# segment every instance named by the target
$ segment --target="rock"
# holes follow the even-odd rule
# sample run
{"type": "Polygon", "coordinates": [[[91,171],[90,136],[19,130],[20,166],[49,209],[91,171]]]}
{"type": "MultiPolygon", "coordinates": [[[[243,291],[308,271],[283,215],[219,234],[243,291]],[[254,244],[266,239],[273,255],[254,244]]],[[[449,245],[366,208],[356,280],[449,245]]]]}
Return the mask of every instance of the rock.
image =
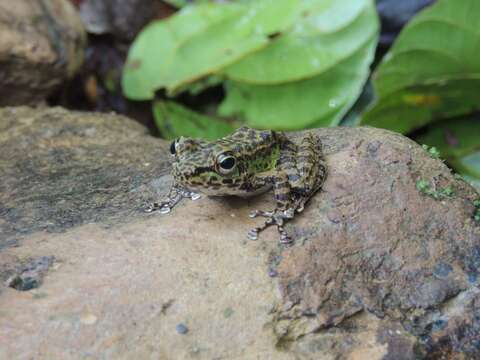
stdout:
{"type": "MultiPolygon", "coordinates": [[[[54,256],[45,257],[46,256],[35,259],[29,259],[23,264],[18,264],[14,270],[9,270],[14,273],[7,279],[5,284],[9,287],[21,291],[26,291],[31,290],[40,286],[43,278],[47,271],[53,263],[54,259],[54,256]]],[[[10,271],[5,268],[0,274],[3,275],[10,271]]]]}
{"type": "Polygon", "coordinates": [[[72,227],[91,222],[120,222],[133,215],[143,215],[141,210],[150,194],[145,189],[145,182],[159,174],[167,173],[168,159],[165,155],[168,147],[153,138],[147,136],[147,130],[137,123],[117,115],[68,112],[60,109],[44,110],[19,107],[0,110],[0,162],[3,180],[0,184],[0,230],[0,248],[4,241],[17,235],[39,231],[60,232],[72,227]]]}
{"type": "Polygon", "coordinates": [[[183,335],[188,333],[188,327],[181,323],[176,325],[176,329],[177,333],[183,335]]]}
{"type": "Polygon", "coordinates": [[[88,32],[95,34],[112,34],[118,40],[127,42],[131,42],[142,28],[150,21],[162,13],[166,12],[161,2],[154,0],[85,0],[80,3],[79,9],[81,17],[88,32]]]}
{"type": "Polygon", "coordinates": [[[33,104],[45,100],[60,84],[73,76],[80,67],[83,61],[83,53],[86,38],[82,23],[75,9],[69,0],[52,0],[38,1],[20,0],[16,1],[0,0],[0,31],[2,35],[0,43],[0,106],[11,105],[33,104]]]}
{"type": "Polygon", "coordinates": [[[277,268],[283,304],[293,304],[287,308],[279,308],[276,313],[276,331],[282,346],[303,351],[308,348],[312,359],[328,351],[344,356],[357,353],[361,337],[352,333],[351,329],[341,330],[345,323],[352,324],[352,318],[355,327],[375,328],[377,351],[385,344],[385,359],[414,359],[421,354],[436,353],[437,348],[475,358],[480,356],[479,350],[473,350],[479,335],[480,318],[473,316],[480,308],[472,302],[478,292],[478,271],[480,263],[480,226],[472,217],[475,210],[473,203],[479,195],[464,182],[458,182],[442,162],[429,157],[426,151],[404,137],[371,129],[336,129],[343,133],[334,145],[335,152],[329,159],[330,168],[329,179],[324,189],[324,197],[317,195],[310,205],[309,215],[298,219],[299,236],[304,238],[303,244],[282,251],[282,259],[277,268]],[[402,326],[402,334],[390,339],[380,334],[389,334],[392,324],[402,326]],[[439,327],[435,324],[451,324],[446,338],[438,335],[439,327]],[[349,344],[343,340],[340,349],[336,341],[332,348],[332,336],[349,338],[349,344]],[[350,139],[348,134],[367,132],[368,136],[350,139]],[[428,192],[419,191],[419,182],[428,183],[428,192]],[[464,331],[471,334],[459,340],[455,333],[464,331]]]}
{"type": "Polygon", "coordinates": [[[0,111],[0,273],[27,259],[54,256],[56,266],[50,267],[40,287],[23,293],[4,286],[0,292],[0,310],[0,329],[0,358],[62,358],[66,357],[244,359],[436,359],[479,358],[480,310],[478,279],[480,264],[480,225],[473,218],[478,193],[466,183],[455,178],[443,163],[405,137],[383,130],[371,128],[337,128],[316,130],[322,139],[330,172],[323,190],[312,199],[302,214],[286,226],[296,239],[293,247],[278,246],[278,235],[273,228],[261,234],[259,241],[247,241],[246,232],[258,222],[247,217],[252,208],[268,209],[273,206],[271,193],[252,199],[204,198],[179,205],[169,215],[143,214],[144,204],[168,191],[168,143],[149,136],[143,127],[121,116],[70,112],[60,109],[5,108],[0,111]]]}

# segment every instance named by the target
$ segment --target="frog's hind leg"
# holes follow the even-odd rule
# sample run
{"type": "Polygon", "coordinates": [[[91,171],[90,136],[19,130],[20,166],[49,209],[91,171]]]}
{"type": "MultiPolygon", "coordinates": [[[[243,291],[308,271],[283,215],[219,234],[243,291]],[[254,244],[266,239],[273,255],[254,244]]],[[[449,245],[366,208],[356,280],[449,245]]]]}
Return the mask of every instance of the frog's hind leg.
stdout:
{"type": "Polygon", "coordinates": [[[301,141],[297,148],[295,170],[290,170],[293,174],[289,176],[289,180],[292,191],[297,194],[293,206],[296,212],[303,211],[305,204],[321,187],[327,175],[327,169],[323,154],[321,140],[316,134],[308,133],[301,141]]]}
{"type": "Polygon", "coordinates": [[[321,143],[319,137],[312,133],[308,133],[301,141],[298,146],[285,138],[282,144],[281,155],[278,164],[277,173],[263,180],[273,183],[275,199],[277,204],[276,208],[272,211],[254,211],[249,215],[252,217],[266,217],[267,219],[263,225],[253,229],[248,234],[249,239],[256,239],[261,231],[272,225],[276,226],[280,234],[280,242],[288,244],[292,241],[288,235],[284,228],[284,223],[288,220],[293,218],[296,212],[303,211],[305,204],[320,188],[326,176],[326,168],[321,149],[321,143]]]}
{"type": "Polygon", "coordinates": [[[293,218],[294,210],[291,206],[292,202],[290,187],[287,174],[284,172],[280,172],[271,179],[274,184],[274,192],[276,203],[276,208],[272,211],[266,211],[256,210],[250,213],[250,217],[254,218],[257,217],[266,217],[267,219],[264,224],[249,231],[248,236],[251,240],[256,240],[260,232],[272,225],[275,225],[280,235],[280,242],[286,244],[291,243],[291,239],[288,235],[284,228],[284,222],[289,219],[293,218]]]}

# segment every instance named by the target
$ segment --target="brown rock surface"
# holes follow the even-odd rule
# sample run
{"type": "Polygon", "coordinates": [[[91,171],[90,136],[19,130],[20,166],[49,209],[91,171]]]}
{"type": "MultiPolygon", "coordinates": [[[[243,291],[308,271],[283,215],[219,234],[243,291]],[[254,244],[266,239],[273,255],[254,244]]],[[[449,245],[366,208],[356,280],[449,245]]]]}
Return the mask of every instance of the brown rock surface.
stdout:
{"type": "Polygon", "coordinates": [[[131,42],[146,24],[157,16],[162,14],[165,6],[162,2],[154,0],[83,0],[79,6],[80,15],[88,32],[96,34],[113,34],[117,40],[131,42]]]}
{"type": "Polygon", "coordinates": [[[20,0],[0,0],[0,106],[31,104],[43,101],[64,81],[74,75],[82,63],[85,43],[85,31],[76,10],[69,0],[44,0],[40,1],[20,0]]]}
{"type": "Polygon", "coordinates": [[[37,288],[24,292],[0,285],[0,358],[68,358],[251,359],[454,359],[479,357],[480,311],[478,280],[480,264],[480,226],[471,219],[477,194],[468,184],[455,178],[441,161],[432,158],[420,147],[402,136],[371,128],[342,128],[317,130],[324,143],[330,172],[323,191],[313,198],[303,213],[286,227],[295,237],[295,244],[288,248],[279,247],[275,230],[267,230],[256,243],[246,240],[246,232],[257,222],[246,215],[253,208],[269,209],[273,204],[270,193],[250,200],[205,198],[178,206],[168,216],[143,214],[143,204],[169,188],[167,143],[150,137],[142,127],[121,116],[73,113],[58,109],[5,108],[0,111],[0,275],[4,283],[16,273],[35,270],[29,265],[43,259],[52,259],[37,288]],[[438,199],[426,195],[415,187],[420,180],[429,182],[438,199]]]}

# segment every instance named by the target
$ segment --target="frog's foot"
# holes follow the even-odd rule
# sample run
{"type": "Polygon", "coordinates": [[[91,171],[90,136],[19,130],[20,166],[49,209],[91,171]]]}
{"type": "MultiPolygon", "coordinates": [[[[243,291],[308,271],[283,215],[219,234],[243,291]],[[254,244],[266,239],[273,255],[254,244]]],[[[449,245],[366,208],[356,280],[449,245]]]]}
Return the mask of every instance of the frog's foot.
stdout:
{"type": "Polygon", "coordinates": [[[159,203],[158,202],[154,202],[149,204],[145,207],[144,212],[149,213],[157,212],[158,211],[159,213],[166,214],[170,212],[172,207],[176,205],[170,200],[166,200],[159,203]]]}
{"type": "Polygon", "coordinates": [[[275,225],[280,235],[280,243],[285,244],[291,244],[292,240],[284,228],[284,221],[293,218],[294,213],[294,209],[280,210],[277,209],[273,211],[266,211],[256,210],[250,213],[250,217],[254,218],[257,217],[266,217],[267,219],[264,224],[249,231],[247,235],[249,239],[254,240],[258,239],[258,234],[270,226],[275,225]]]}
{"type": "Polygon", "coordinates": [[[145,208],[144,212],[151,213],[157,211],[163,214],[169,213],[173,207],[177,204],[184,198],[189,198],[192,200],[196,200],[200,198],[200,194],[191,191],[187,189],[180,188],[176,188],[171,190],[169,195],[166,200],[158,203],[156,202],[150,204],[145,208]]]}

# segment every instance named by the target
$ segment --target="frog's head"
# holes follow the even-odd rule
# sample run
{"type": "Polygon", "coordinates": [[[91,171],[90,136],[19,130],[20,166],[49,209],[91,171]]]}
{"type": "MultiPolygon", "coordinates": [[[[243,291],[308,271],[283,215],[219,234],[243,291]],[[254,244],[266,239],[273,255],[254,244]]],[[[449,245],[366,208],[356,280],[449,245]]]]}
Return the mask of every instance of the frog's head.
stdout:
{"type": "Polygon", "coordinates": [[[240,187],[243,182],[242,180],[245,175],[242,156],[238,148],[235,144],[224,141],[215,141],[211,142],[202,140],[181,137],[172,142],[170,147],[170,151],[174,158],[172,166],[172,174],[176,182],[192,190],[214,195],[234,194],[236,189],[240,187]]]}

